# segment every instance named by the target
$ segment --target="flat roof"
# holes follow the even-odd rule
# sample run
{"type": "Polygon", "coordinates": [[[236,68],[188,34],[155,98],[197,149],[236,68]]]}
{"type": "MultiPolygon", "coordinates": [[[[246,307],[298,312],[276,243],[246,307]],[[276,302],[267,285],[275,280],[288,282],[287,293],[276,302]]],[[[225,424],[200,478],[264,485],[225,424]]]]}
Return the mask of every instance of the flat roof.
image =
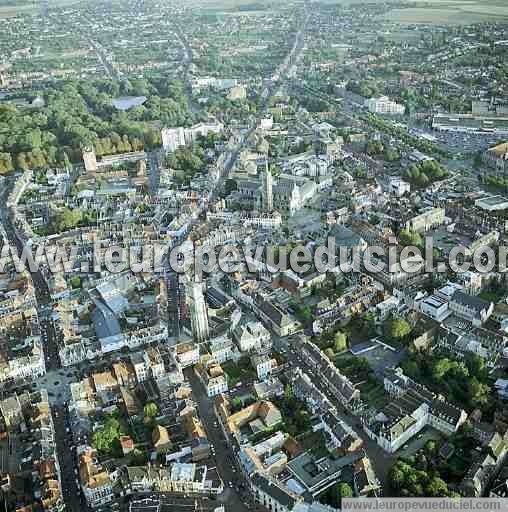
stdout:
{"type": "Polygon", "coordinates": [[[487,209],[494,209],[501,210],[508,209],[508,198],[503,196],[497,195],[496,196],[492,196],[481,198],[475,201],[475,205],[480,208],[487,209]]]}
{"type": "Polygon", "coordinates": [[[305,452],[288,463],[288,468],[307,489],[312,490],[329,480],[332,476],[341,471],[344,467],[351,466],[353,463],[362,458],[362,454],[359,451],[340,458],[328,457],[317,460],[312,456],[310,452],[305,452]]]}
{"type": "Polygon", "coordinates": [[[460,127],[480,129],[504,129],[508,130],[508,118],[492,117],[486,117],[467,115],[450,115],[438,114],[433,117],[433,125],[452,127],[460,127]]]}

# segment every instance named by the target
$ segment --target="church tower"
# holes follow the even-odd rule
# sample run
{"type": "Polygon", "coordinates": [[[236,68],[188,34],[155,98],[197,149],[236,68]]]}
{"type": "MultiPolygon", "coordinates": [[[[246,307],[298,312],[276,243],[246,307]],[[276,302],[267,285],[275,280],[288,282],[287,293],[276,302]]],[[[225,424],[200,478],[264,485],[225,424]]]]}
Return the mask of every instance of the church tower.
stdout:
{"type": "Polygon", "coordinates": [[[263,208],[264,211],[269,212],[273,211],[273,177],[270,170],[268,162],[268,155],[267,153],[266,162],[266,167],[263,176],[263,188],[262,192],[263,208]]]}

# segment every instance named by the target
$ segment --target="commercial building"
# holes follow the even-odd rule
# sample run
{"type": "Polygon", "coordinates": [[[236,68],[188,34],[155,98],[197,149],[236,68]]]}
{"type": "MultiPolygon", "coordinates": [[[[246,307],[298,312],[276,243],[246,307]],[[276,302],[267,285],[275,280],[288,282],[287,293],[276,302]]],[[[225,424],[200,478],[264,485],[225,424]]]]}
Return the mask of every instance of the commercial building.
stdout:
{"type": "Polygon", "coordinates": [[[475,116],[470,114],[438,114],[433,117],[433,121],[432,125],[433,129],[440,131],[449,131],[474,134],[501,136],[508,135],[508,118],[475,116]]]}
{"type": "Polygon", "coordinates": [[[444,321],[447,317],[451,315],[451,312],[449,308],[449,301],[441,297],[436,294],[434,294],[421,301],[420,305],[420,309],[422,313],[428,316],[434,320],[440,322],[444,321]]]}
{"type": "MultiPolygon", "coordinates": [[[[503,211],[508,209],[508,200],[505,196],[496,195],[494,196],[488,196],[480,198],[475,201],[475,206],[483,210],[490,212],[503,211]]],[[[507,168],[508,171],[508,165],[507,168]]]]}
{"type": "Polygon", "coordinates": [[[228,391],[228,384],[226,375],[219,364],[212,363],[207,365],[201,364],[196,365],[195,370],[205,389],[209,398],[213,397],[228,391]]]}
{"type": "Polygon", "coordinates": [[[405,106],[398,104],[385,96],[376,98],[372,98],[365,101],[364,105],[370,112],[378,114],[403,115],[405,112],[405,106]]]}
{"type": "Polygon", "coordinates": [[[241,352],[255,352],[259,351],[270,350],[272,343],[272,338],[270,332],[261,322],[250,321],[244,324],[238,324],[233,331],[233,337],[237,344],[241,352]]]}
{"type": "Polygon", "coordinates": [[[254,495],[255,500],[268,510],[275,512],[291,512],[297,503],[303,502],[303,499],[291,491],[285,486],[267,475],[260,473],[255,473],[250,480],[251,487],[254,495]]]}
{"type": "Polygon", "coordinates": [[[97,461],[97,452],[91,448],[87,447],[79,454],[79,472],[82,491],[88,506],[93,509],[106,505],[114,499],[113,487],[113,483],[107,471],[100,466],[97,461]]]}
{"type": "Polygon", "coordinates": [[[363,454],[360,450],[342,457],[326,457],[317,461],[311,452],[306,452],[295,458],[288,463],[288,469],[291,473],[295,484],[294,488],[299,488],[313,496],[316,497],[332,486],[339,482],[344,471],[348,471],[354,463],[361,459],[363,454]]]}
{"type": "Polygon", "coordinates": [[[254,434],[273,429],[282,422],[282,417],[280,412],[275,405],[268,401],[263,400],[255,403],[232,415],[229,401],[223,394],[216,399],[216,409],[217,415],[221,422],[224,430],[239,446],[248,443],[249,437],[254,434]]]}
{"type": "Polygon", "coordinates": [[[256,371],[257,376],[260,381],[267,380],[270,376],[273,370],[276,366],[276,361],[267,355],[256,355],[251,358],[252,365],[256,371]]]}
{"type": "Polygon", "coordinates": [[[192,144],[200,136],[205,137],[210,133],[220,134],[223,131],[224,127],[221,123],[200,123],[188,128],[179,127],[173,128],[166,128],[162,129],[161,133],[163,149],[167,152],[172,152],[179,148],[192,144]]]}

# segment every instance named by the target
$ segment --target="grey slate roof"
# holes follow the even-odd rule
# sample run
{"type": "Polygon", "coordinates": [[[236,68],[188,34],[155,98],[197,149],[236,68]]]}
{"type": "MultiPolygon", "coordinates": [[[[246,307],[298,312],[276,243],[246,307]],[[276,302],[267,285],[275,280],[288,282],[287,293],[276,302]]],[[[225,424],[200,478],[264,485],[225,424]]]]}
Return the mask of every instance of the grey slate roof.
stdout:
{"type": "Polygon", "coordinates": [[[475,311],[479,312],[489,309],[490,303],[478,297],[470,295],[459,290],[454,293],[451,300],[475,311]]]}
{"type": "Polygon", "coordinates": [[[113,312],[100,300],[96,300],[95,303],[96,307],[92,313],[91,317],[95,328],[96,334],[99,339],[102,339],[121,334],[121,328],[117,318],[113,312]]]}

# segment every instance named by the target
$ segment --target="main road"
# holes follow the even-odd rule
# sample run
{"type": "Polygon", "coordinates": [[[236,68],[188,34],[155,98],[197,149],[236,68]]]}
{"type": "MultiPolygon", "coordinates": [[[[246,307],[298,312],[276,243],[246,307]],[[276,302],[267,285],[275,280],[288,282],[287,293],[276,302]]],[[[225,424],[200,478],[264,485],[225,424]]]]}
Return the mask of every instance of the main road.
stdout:
{"type": "MultiPolygon", "coordinates": [[[[185,374],[192,387],[194,399],[198,406],[199,414],[207,430],[209,440],[215,448],[215,458],[218,472],[225,485],[225,492],[220,498],[226,506],[236,512],[247,512],[253,505],[249,504],[250,497],[248,484],[244,479],[240,470],[236,465],[235,457],[227,446],[222,430],[218,427],[212,403],[204,391],[203,387],[192,369],[185,374]]],[[[187,234],[198,221],[201,215],[206,212],[208,205],[214,201],[234,166],[241,152],[246,146],[251,135],[257,128],[259,120],[265,115],[269,105],[270,99],[276,90],[294,71],[294,65],[298,62],[302,52],[304,32],[308,18],[305,11],[303,27],[296,33],[294,42],[288,55],[279,68],[274,79],[261,95],[262,107],[258,112],[258,121],[253,123],[248,130],[241,134],[238,143],[232,148],[228,148],[224,156],[224,167],[221,171],[220,176],[205,200],[200,206],[198,212],[190,217],[183,235],[174,241],[173,247],[177,246],[184,242],[187,234]]],[[[176,31],[184,48],[184,62],[186,89],[189,96],[189,103],[193,103],[191,86],[188,73],[192,60],[192,50],[185,36],[179,27],[176,31]]],[[[260,506],[255,507],[261,511],[260,506]]]]}
{"type": "MultiPolygon", "coordinates": [[[[44,351],[45,355],[46,371],[57,370],[61,367],[58,352],[58,339],[54,327],[47,314],[51,311],[52,301],[50,293],[46,282],[40,270],[35,270],[28,268],[30,272],[34,288],[39,313],[43,311],[42,320],[40,323],[41,331],[41,336],[44,342],[44,351]]],[[[16,231],[13,220],[13,215],[10,209],[5,206],[0,207],[0,221],[3,225],[9,244],[17,249],[18,255],[22,254],[24,247],[24,242],[16,231]]],[[[6,197],[14,184],[8,180],[6,189],[3,195],[3,204],[6,205],[6,197]]]]}
{"type": "Polygon", "coordinates": [[[225,491],[218,499],[234,512],[247,512],[251,505],[247,506],[250,500],[250,496],[248,490],[248,485],[236,463],[233,455],[228,447],[222,431],[218,425],[213,406],[213,401],[206,394],[203,386],[192,368],[185,372],[186,380],[191,384],[193,400],[195,401],[198,407],[199,415],[206,428],[208,439],[215,450],[215,460],[218,472],[224,484],[225,491]]]}
{"type": "MultiPolygon", "coordinates": [[[[237,141],[229,144],[223,159],[224,165],[219,178],[207,196],[201,203],[199,209],[190,216],[181,237],[174,240],[173,246],[181,244],[193,227],[215,199],[234,166],[241,152],[246,146],[250,136],[257,128],[258,122],[266,113],[270,99],[276,90],[289,76],[303,49],[303,35],[307,18],[306,12],[303,27],[297,32],[290,52],[272,79],[270,84],[261,94],[262,107],[258,112],[258,120],[252,123],[248,130],[237,137],[237,141]]],[[[208,399],[193,372],[189,376],[199,409],[208,431],[209,439],[216,448],[217,469],[226,486],[223,497],[226,505],[236,512],[245,512],[250,509],[244,504],[249,498],[246,482],[242,480],[240,470],[236,469],[234,457],[224,445],[222,433],[215,425],[215,418],[208,399]]],[[[53,415],[58,455],[62,476],[63,497],[68,510],[74,512],[86,509],[80,497],[79,490],[75,480],[74,469],[76,465],[75,455],[72,451],[70,438],[67,433],[68,419],[66,407],[53,407],[53,415]]],[[[61,367],[58,355],[58,338],[48,314],[51,310],[52,302],[48,287],[41,271],[31,271],[39,310],[45,312],[41,324],[47,371],[56,371],[61,367]]],[[[20,253],[24,247],[24,242],[16,231],[10,210],[3,207],[0,211],[0,219],[5,229],[9,242],[15,246],[20,253]]],[[[192,61],[192,49],[182,32],[178,29],[184,48],[184,74],[191,107],[195,110],[188,74],[192,61]]],[[[158,186],[158,155],[153,154],[149,156],[151,193],[155,193],[158,186]]],[[[93,45],[109,76],[115,76],[115,69],[108,62],[103,48],[93,45]]]]}

